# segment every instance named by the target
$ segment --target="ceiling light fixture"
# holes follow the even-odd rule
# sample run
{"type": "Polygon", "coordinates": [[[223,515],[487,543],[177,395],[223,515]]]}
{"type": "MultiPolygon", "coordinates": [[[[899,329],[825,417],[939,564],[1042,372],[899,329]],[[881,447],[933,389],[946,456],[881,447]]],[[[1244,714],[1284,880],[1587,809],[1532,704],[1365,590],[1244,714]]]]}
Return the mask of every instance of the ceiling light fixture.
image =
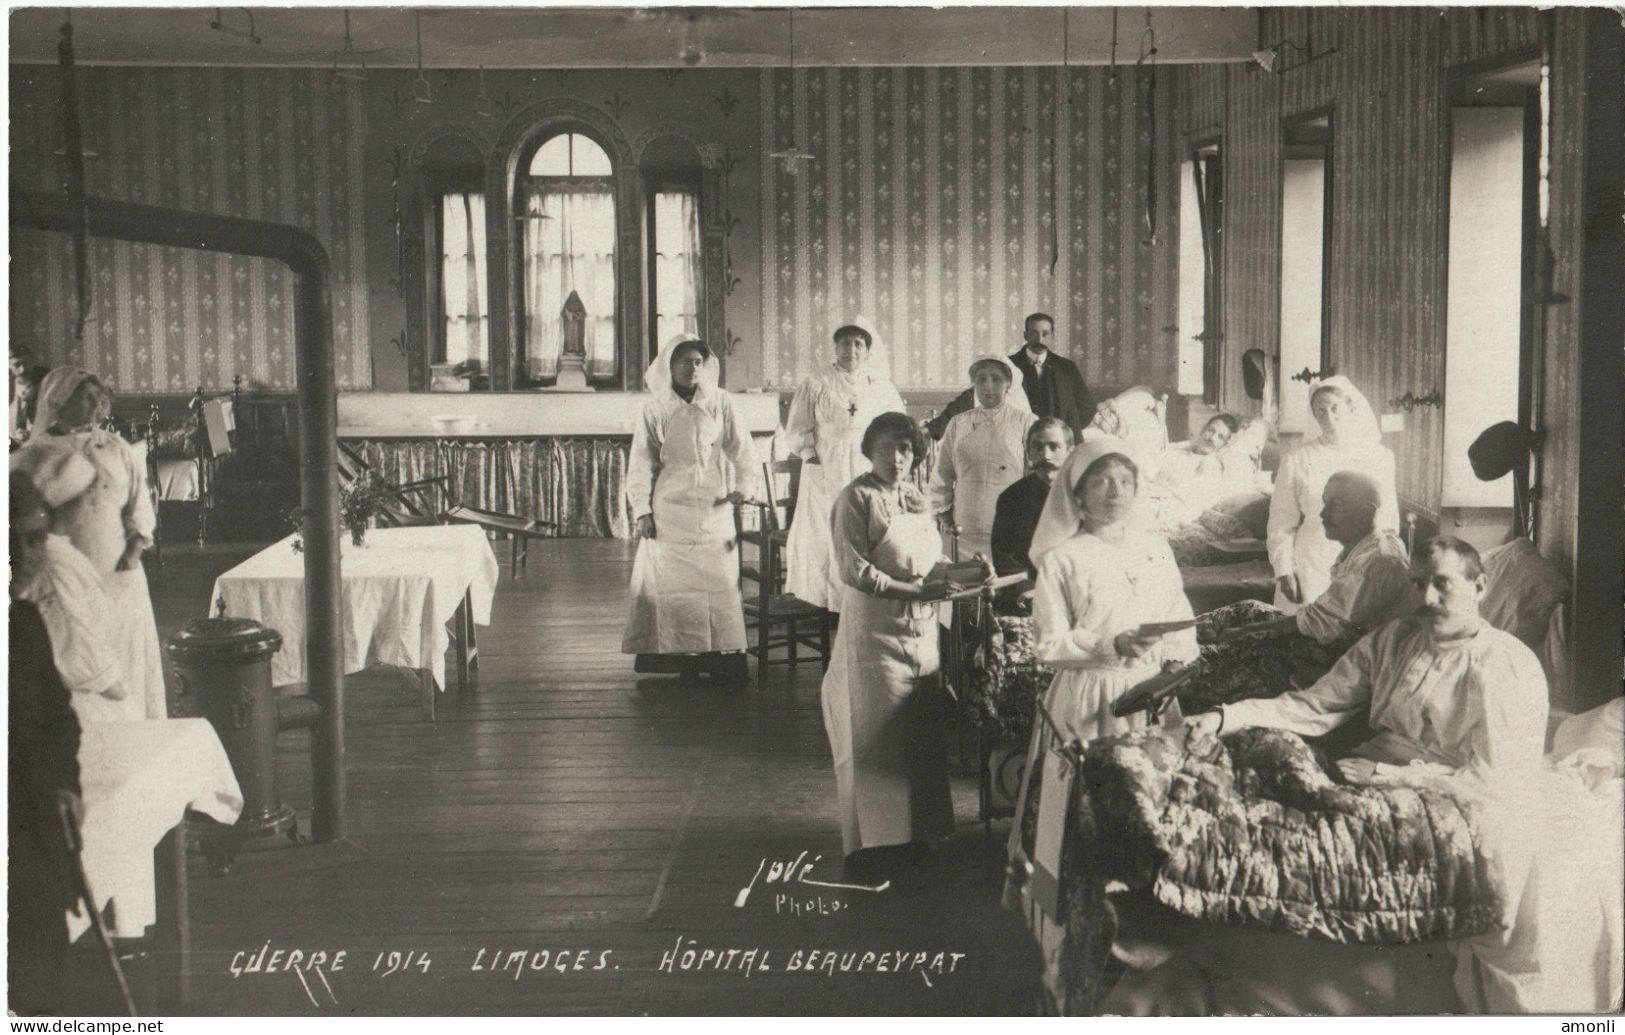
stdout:
{"type": "Polygon", "coordinates": [[[423,47],[421,27],[421,11],[414,11],[417,53],[417,74],[412,84],[413,97],[416,102],[424,104],[433,104],[432,88],[424,73],[423,56],[423,47]]]}
{"type": "Polygon", "coordinates": [[[368,81],[369,74],[361,55],[353,46],[351,33],[350,14],[347,10],[343,13],[344,29],[344,36],[342,48],[335,52],[333,58],[332,74],[335,78],[356,81],[368,81]]]}
{"type": "Polygon", "coordinates": [[[679,52],[679,60],[686,66],[692,67],[702,64],[706,58],[706,51],[698,40],[699,32],[699,14],[690,13],[684,18],[682,30],[682,45],[679,52]]]}
{"type": "Polygon", "coordinates": [[[1293,41],[1285,39],[1262,49],[1252,52],[1251,57],[1254,62],[1267,73],[1280,74],[1305,66],[1329,55],[1337,53],[1337,47],[1330,48],[1317,54],[1314,50],[1312,32],[1306,33],[1306,42],[1301,46],[1293,41]],[[1290,63],[1284,63],[1289,50],[1299,55],[1300,59],[1290,63]]]}
{"type": "Polygon", "coordinates": [[[246,7],[233,8],[243,12],[246,17],[248,27],[246,31],[226,24],[223,18],[223,8],[215,8],[215,18],[208,24],[211,29],[222,34],[240,37],[248,40],[252,43],[258,45],[263,43],[263,39],[256,34],[253,11],[246,7]]]}
{"type": "MultiPolygon", "coordinates": [[[[795,142],[793,128],[789,147],[771,153],[770,157],[781,160],[785,163],[785,172],[792,177],[800,175],[802,161],[810,161],[817,157],[810,152],[802,150],[795,142]]],[[[793,89],[795,70],[795,7],[788,10],[789,18],[789,71],[793,89]]]]}

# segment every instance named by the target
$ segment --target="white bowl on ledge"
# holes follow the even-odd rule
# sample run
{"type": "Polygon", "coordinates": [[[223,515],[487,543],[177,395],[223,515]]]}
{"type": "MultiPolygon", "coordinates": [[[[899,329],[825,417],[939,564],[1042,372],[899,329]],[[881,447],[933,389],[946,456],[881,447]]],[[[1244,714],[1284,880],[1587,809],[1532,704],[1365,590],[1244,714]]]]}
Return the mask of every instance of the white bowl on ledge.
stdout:
{"type": "Polygon", "coordinates": [[[474,416],[437,415],[429,417],[429,421],[435,428],[443,433],[454,434],[461,434],[471,432],[477,424],[474,416]]]}

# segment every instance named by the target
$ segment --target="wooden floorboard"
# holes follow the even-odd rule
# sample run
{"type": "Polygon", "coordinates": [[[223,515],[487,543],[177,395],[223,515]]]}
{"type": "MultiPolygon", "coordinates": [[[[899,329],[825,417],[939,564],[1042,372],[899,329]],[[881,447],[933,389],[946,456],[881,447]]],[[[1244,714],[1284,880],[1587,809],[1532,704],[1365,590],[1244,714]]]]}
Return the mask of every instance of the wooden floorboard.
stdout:
{"type": "MultiPolygon", "coordinates": [[[[840,844],[828,745],[823,734],[817,662],[774,671],[765,692],[636,675],[619,648],[631,558],[629,543],[561,539],[533,545],[526,577],[500,579],[492,627],[479,629],[480,666],[473,691],[442,693],[435,722],[420,718],[415,685],[398,670],[374,669],[347,678],[348,837],[330,845],[269,844],[243,854],[231,876],[213,877],[197,857],[192,872],[195,1012],[289,1015],[379,1014],[971,1014],[1032,1012],[1039,964],[1017,917],[1000,908],[1003,826],[988,840],[975,820],[975,783],[968,767],[954,773],[957,834],[881,894],[796,886],[813,911],[799,914],[760,881],[740,909],[734,899],[765,860],[814,860],[814,879],[840,881],[840,844]],[[813,949],[856,967],[865,953],[962,954],[951,973],[809,972],[789,965],[813,949]],[[326,980],[283,972],[232,974],[232,968],[269,943],[272,950],[346,952],[345,966],[326,980]],[[765,951],[768,970],[682,969],[683,949],[765,951]],[[389,952],[428,954],[430,964],[387,975],[389,952]],[[492,954],[518,967],[492,968],[492,954]]],[[[213,579],[252,550],[166,551],[164,568],[149,571],[162,636],[205,612],[213,579]]],[[[311,797],[308,735],[294,732],[279,741],[279,791],[307,825],[311,797]]]]}

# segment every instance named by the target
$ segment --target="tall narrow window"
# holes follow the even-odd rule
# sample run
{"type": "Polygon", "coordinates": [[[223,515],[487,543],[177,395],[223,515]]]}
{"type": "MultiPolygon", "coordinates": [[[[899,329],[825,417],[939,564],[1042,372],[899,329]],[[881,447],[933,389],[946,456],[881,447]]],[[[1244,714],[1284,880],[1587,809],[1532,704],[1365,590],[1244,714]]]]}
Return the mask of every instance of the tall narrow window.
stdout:
{"type": "Polygon", "coordinates": [[[483,369],[489,362],[489,312],[486,292],[487,276],[485,200],[480,193],[449,193],[440,196],[441,282],[442,333],[438,344],[436,362],[454,365],[476,359],[483,369]]]}
{"type": "Polygon", "coordinates": [[[699,203],[697,191],[669,186],[654,193],[652,215],[653,249],[653,346],[656,350],[677,334],[700,336],[700,298],[702,278],[699,203]]]}
{"type": "Polygon", "coordinates": [[[1328,196],[1331,180],[1331,116],[1325,113],[1293,120],[1283,127],[1279,363],[1281,374],[1280,431],[1301,434],[1311,430],[1308,380],[1295,377],[1305,370],[1322,374],[1334,368],[1327,341],[1325,277],[1330,238],[1328,196]]]}
{"type": "MultiPolygon", "coordinates": [[[[1450,145],[1446,343],[1444,380],[1442,506],[1449,508],[1512,508],[1525,487],[1513,484],[1526,470],[1486,483],[1472,475],[1467,448],[1486,427],[1503,420],[1537,424],[1532,402],[1539,397],[1540,349],[1535,328],[1525,317],[1535,267],[1533,253],[1540,216],[1542,142],[1546,115],[1541,99],[1541,63],[1534,61],[1455,81],[1450,112],[1450,145]]],[[[1416,393],[1436,386],[1415,386],[1416,393]]]]}
{"type": "Polygon", "coordinates": [[[1218,144],[1212,143],[1194,147],[1189,158],[1181,163],[1178,303],[1180,336],[1178,355],[1177,389],[1181,395],[1201,396],[1208,404],[1216,403],[1223,341],[1221,310],[1222,252],[1222,180],[1218,144]]]}
{"type": "Polygon", "coordinates": [[[557,377],[566,351],[580,347],[586,375],[595,382],[613,379],[618,371],[616,312],[616,225],[613,168],[604,148],[580,133],[563,133],[545,140],[534,154],[519,189],[523,220],[523,341],[529,378],[546,383],[557,377]],[[566,331],[572,320],[580,319],[581,337],[579,347],[566,331]],[[566,312],[573,295],[578,312],[566,312]]]}

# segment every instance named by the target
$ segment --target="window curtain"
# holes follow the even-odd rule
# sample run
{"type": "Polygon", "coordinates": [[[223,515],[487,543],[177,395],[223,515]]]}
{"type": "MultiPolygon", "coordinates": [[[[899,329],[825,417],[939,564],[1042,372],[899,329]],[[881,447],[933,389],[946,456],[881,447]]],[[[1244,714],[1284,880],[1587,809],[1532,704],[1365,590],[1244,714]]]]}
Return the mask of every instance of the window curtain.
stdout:
{"type": "Polygon", "coordinates": [[[700,337],[699,318],[699,285],[701,281],[701,245],[697,197],[690,192],[659,192],[655,199],[655,244],[656,327],[655,348],[659,348],[678,334],[700,337]]]}
{"type": "Polygon", "coordinates": [[[533,376],[556,377],[563,345],[562,307],[573,290],[578,295],[586,311],[584,342],[587,375],[596,378],[612,377],[616,372],[615,307],[615,218],[613,189],[607,183],[536,188],[527,193],[525,212],[525,342],[533,376]]]}
{"type": "Polygon", "coordinates": [[[479,360],[483,369],[488,361],[489,319],[485,298],[487,269],[485,207],[484,195],[474,193],[444,194],[441,206],[441,228],[442,250],[441,283],[445,325],[443,329],[443,362],[454,364],[470,359],[479,360]]]}

